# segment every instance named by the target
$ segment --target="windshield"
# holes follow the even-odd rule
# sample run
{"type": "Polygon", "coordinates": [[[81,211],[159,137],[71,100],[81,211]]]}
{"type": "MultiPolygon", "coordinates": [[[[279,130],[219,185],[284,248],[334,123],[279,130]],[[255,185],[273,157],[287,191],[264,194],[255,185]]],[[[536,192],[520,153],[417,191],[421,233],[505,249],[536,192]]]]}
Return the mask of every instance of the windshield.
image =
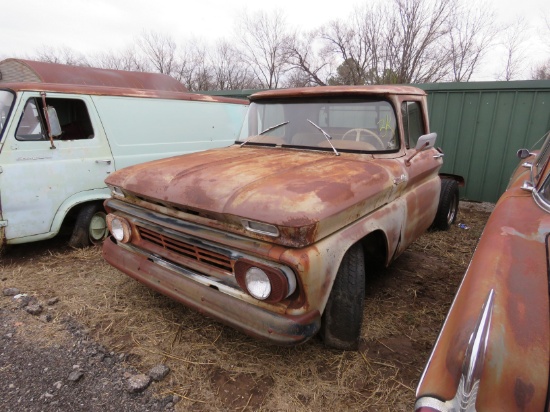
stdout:
{"type": "Polygon", "coordinates": [[[14,100],[14,93],[4,90],[0,90],[0,138],[3,134],[3,131],[6,124],[11,107],[14,100]]]}
{"type": "Polygon", "coordinates": [[[322,101],[294,101],[290,103],[281,101],[255,102],[251,103],[238,141],[248,144],[280,145],[294,147],[301,147],[325,150],[353,151],[382,152],[393,151],[399,148],[396,126],[396,117],[392,105],[386,101],[356,101],[331,99],[322,101]]]}

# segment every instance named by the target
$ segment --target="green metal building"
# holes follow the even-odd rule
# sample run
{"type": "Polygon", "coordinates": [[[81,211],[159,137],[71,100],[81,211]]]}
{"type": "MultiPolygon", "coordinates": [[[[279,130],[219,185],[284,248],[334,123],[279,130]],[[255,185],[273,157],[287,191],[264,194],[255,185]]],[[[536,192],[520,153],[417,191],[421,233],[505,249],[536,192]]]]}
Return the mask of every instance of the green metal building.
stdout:
{"type": "MultiPolygon", "coordinates": [[[[466,179],[466,185],[461,191],[461,198],[469,200],[495,202],[505,190],[511,175],[519,162],[516,153],[519,148],[538,149],[542,143],[541,138],[550,128],[550,80],[535,81],[487,82],[418,84],[413,85],[427,91],[430,116],[430,129],[438,134],[437,146],[441,147],[445,154],[443,172],[461,175],[466,179]]],[[[245,98],[258,90],[242,90],[238,91],[211,91],[206,93],[230,97],[245,98]]]]}

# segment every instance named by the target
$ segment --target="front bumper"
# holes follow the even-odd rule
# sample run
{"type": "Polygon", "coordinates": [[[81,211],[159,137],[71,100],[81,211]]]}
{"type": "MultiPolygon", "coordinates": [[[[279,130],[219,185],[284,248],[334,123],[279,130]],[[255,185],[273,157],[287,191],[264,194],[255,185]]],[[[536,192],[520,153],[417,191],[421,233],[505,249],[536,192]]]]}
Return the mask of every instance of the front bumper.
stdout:
{"type": "Polygon", "coordinates": [[[271,312],[247,302],[241,300],[194,280],[192,276],[201,276],[185,270],[190,276],[170,268],[170,263],[160,264],[161,259],[143,254],[135,253],[119,246],[110,237],[103,243],[103,257],[108,263],[147,286],[183,304],[256,338],[264,339],[276,344],[289,345],[305,342],[320,330],[321,318],[319,311],[315,310],[300,316],[283,315],[271,312]]]}

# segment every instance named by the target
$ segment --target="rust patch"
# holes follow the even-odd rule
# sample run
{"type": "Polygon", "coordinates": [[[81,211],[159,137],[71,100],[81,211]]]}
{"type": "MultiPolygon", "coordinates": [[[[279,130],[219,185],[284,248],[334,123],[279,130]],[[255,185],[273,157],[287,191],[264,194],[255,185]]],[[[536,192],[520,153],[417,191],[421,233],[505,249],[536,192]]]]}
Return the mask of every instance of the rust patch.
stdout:
{"type": "Polygon", "coordinates": [[[514,395],[516,402],[516,404],[520,410],[525,410],[527,405],[529,404],[533,397],[535,392],[535,389],[532,383],[527,383],[522,380],[519,376],[516,380],[514,390],[514,395]]]}

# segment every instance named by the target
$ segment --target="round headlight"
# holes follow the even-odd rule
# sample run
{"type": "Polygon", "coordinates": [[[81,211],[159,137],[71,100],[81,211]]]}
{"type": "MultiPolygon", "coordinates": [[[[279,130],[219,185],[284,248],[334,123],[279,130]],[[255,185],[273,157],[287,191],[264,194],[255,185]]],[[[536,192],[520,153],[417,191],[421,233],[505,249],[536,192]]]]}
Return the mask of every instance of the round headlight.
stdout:
{"type": "Polygon", "coordinates": [[[111,232],[114,238],[118,241],[122,241],[124,237],[124,228],[121,221],[120,220],[116,218],[112,220],[111,225],[111,232]]]}
{"type": "Polygon", "coordinates": [[[268,298],[271,293],[271,284],[269,278],[266,273],[262,270],[256,267],[252,267],[247,270],[245,277],[246,286],[250,294],[257,299],[264,300],[268,298]]]}
{"type": "Polygon", "coordinates": [[[117,216],[110,213],[107,217],[107,224],[110,231],[113,237],[119,242],[126,243],[130,241],[131,235],[131,230],[130,225],[126,219],[117,216]]]}

